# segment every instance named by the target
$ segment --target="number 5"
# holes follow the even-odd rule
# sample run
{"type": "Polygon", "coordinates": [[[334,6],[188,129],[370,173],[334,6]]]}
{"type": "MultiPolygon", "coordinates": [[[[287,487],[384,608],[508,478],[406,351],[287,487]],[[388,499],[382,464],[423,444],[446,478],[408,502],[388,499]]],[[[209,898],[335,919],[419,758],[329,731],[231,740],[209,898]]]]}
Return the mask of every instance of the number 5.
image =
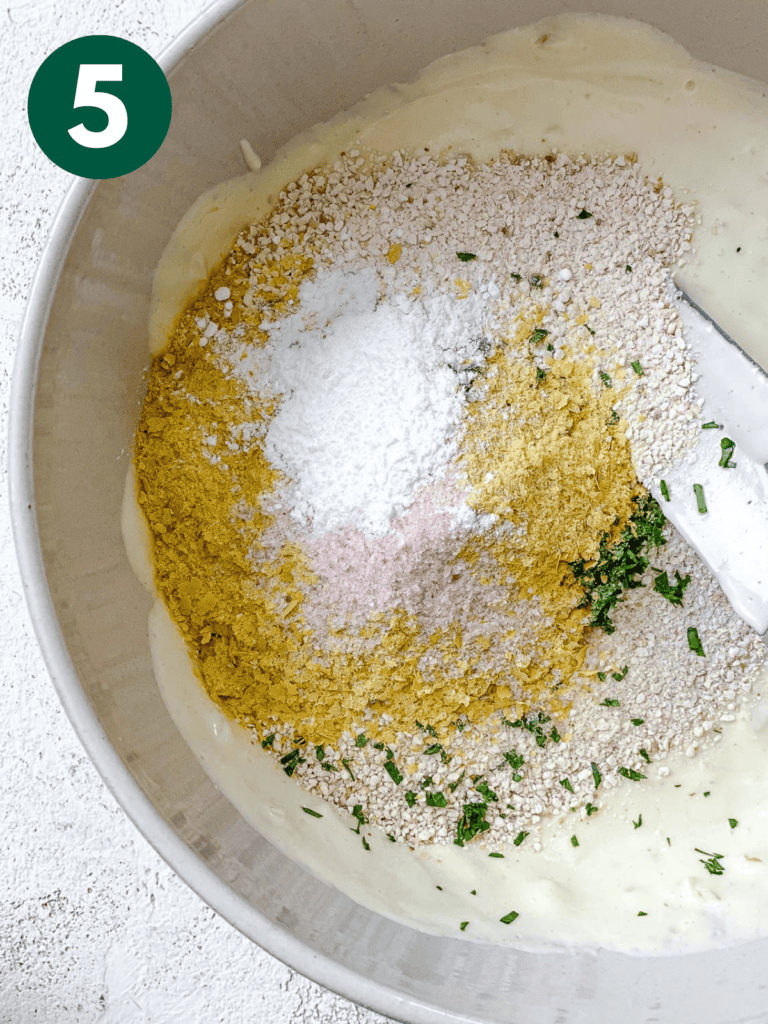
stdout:
{"type": "Polygon", "coordinates": [[[82,146],[92,149],[107,148],[118,142],[125,134],[128,124],[128,116],[124,103],[112,93],[96,91],[96,86],[99,81],[122,81],[123,64],[80,64],[73,108],[86,106],[102,109],[107,115],[109,121],[103,130],[96,132],[87,129],[83,123],[69,129],[69,133],[75,142],[82,146]]]}

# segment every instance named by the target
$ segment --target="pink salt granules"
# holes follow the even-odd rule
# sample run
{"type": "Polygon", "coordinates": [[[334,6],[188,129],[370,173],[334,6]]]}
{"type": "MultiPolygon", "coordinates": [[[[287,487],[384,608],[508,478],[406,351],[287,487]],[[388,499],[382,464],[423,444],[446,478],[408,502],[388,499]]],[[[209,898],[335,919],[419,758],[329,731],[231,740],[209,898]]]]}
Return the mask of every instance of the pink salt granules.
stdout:
{"type": "Polygon", "coordinates": [[[412,611],[421,601],[425,587],[438,582],[436,578],[430,579],[430,566],[441,576],[446,564],[447,547],[457,553],[468,532],[465,524],[475,518],[464,502],[464,494],[454,480],[445,479],[424,487],[406,512],[392,519],[389,532],[382,537],[370,537],[352,525],[320,536],[306,535],[301,539],[320,582],[304,610],[307,623],[318,632],[324,632],[329,624],[362,626],[371,613],[402,607],[412,611]]]}

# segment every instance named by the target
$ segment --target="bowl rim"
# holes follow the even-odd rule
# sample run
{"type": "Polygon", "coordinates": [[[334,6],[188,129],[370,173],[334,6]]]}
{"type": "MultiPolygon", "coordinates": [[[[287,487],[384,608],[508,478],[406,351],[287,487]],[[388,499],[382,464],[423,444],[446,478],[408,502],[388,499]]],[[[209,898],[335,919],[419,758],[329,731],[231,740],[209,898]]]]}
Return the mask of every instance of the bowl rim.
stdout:
{"type": "MultiPolygon", "coordinates": [[[[14,360],[8,418],[8,474],[11,526],[23,589],[32,625],[52,684],[76,734],[105,785],[134,826],[175,873],[211,908],[241,933],[291,969],[349,1000],[389,1017],[403,1013],[412,1024],[437,1024],[467,1021],[468,1017],[447,1012],[362,976],[310,948],[255,909],[246,899],[236,893],[177,835],[153,805],[113,747],[83,689],[65,643],[47,581],[37,525],[33,468],[34,407],[39,363],[53,301],[72,239],[100,181],[76,177],[68,188],[55,216],[30,287],[14,360]]],[[[156,60],[168,76],[204,38],[251,0],[214,0],[163,49],[156,60]]]]}

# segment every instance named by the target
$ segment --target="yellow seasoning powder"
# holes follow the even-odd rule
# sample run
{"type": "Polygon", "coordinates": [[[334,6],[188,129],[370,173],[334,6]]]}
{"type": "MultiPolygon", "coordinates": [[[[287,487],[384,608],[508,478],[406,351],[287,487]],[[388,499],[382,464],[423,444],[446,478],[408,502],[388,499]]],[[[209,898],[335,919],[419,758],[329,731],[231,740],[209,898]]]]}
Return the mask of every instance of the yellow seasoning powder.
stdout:
{"type": "Polygon", "coordinates": [[[464,556],[469,560],[480,545],[488,551],[520,593],[538,597],[552,622],[541,629],[528,657],[514,667],[532,702],[545,696],[553,679],[560,684],[569,681],[583,664],[589,617],[578,607],[584,595],[574,578],[569,564],[579,560],[595,561],[602,536],[616,540],[635,508],[632,498],[646,492],[637,482],[621,420],[611,414],[615,393],[595,384],[593,361],[583,357],[548,358],[546,371],[538,370],[530,355],[530,338],[536,326],[524,322],[488,362],[482,400],[470,406],[460,462],[471,488],[470,505],[479,512],[495,514],[525,527],[524,534],[473,540],[464,556]]]}

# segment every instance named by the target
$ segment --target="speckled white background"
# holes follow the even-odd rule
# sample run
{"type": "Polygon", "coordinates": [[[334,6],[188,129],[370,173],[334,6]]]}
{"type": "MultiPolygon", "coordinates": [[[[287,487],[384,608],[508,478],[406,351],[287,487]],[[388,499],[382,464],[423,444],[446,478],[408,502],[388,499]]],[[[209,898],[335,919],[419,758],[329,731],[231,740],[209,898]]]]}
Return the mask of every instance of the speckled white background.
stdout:
{"type": "Polygon", "coordinates": [[[104,33],[126,37],[155,55],[208,4],[203,0],[5,0],[0,11],[0,262],[0,411],[0,900],[0,1024],[289,1024],[381,1024],[384,1018],[357,1007],[296,975],[236,932],[175,877],[126,818],[100,780],[60,708],[41,657],[25,607],[12,542],[6,496],[7,414],[13,357],[30,284],[56,210],[72,179],[39,151],[26,122],[26,98],[32,78],[43,59],[58,46],[83,34],[104,33]]]}

